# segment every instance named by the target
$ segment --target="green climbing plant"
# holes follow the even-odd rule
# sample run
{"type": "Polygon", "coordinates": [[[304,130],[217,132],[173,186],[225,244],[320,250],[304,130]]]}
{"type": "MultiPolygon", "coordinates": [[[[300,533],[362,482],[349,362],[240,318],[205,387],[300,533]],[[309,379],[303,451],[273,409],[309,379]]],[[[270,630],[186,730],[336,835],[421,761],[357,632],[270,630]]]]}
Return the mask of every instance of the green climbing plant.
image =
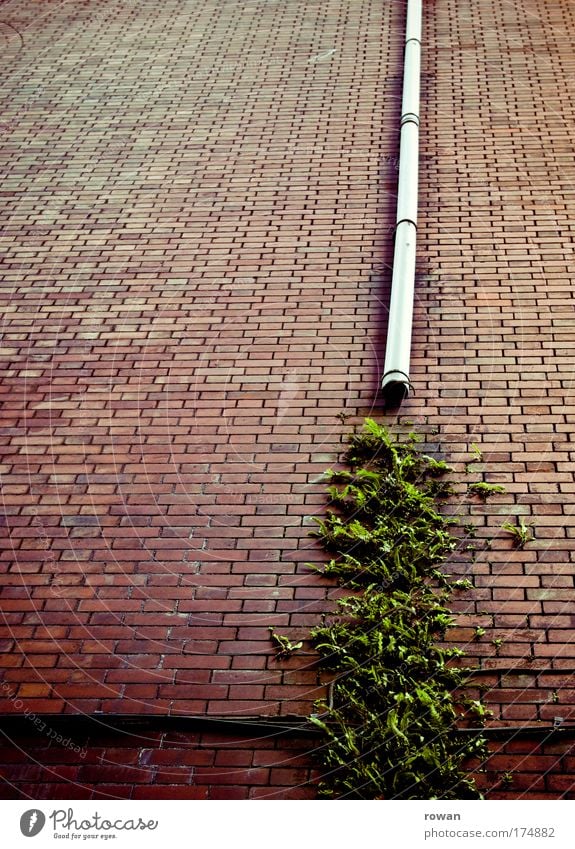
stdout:
{"type": "Polygon", "coordinates": [[[485,741],[482,735],[462,734],[457,722],[462,713],[482,722],[487,713],[481,702],[464,697],[466,670],[459,665],[462,651],[441,643],[453,620],[446,603],[453,591],[470,585],[467,581],[453,580],[440,568],[457,543],[448,529],[451,521],[438,510],[438,501],[451,490],[440,478],[450,467],[418,451],[413,434],[404,442],[395,439],[384,427],[367,418],[362,431],[351,434],[345,458],[346,470],[328,470],[330,508],[313,533],[332,556],[327,564],[313,567],[337,579],[350,593],[339,601],[336,613],[314,629],[311,636],[324,668],[331,672],[330,698],[318,703],[310,720],[324,732],[326,741],[320,748],[324,778],[319,791],[326,798],[445,799],[482,798],[463,766],[468,757],[485,755],[485,741]]]}
{"type": "Polygon", "coordinates": [[[270,638],[276,651],[277,658],[284,659],[291,657],[293,653],[302,648],[303,644],[303,641],[293,642],[286,636],[275,632],[274,628],[270,626],[268,629],[270,632],[270,638]]]}
{"type": "Polygon", "coordinates": [[[468,484],[468,493],[479,496],[482,501],[486,502],[489,497],[496,494],[505,493],[505,487],[501,485],[484,482],[476,482],[468,484]]]}
{"type": "Polygon", "coordinates": [[[502,528],[512,536],[514,546],[521,549],[524,548],[527,543],[533,541],[534,537],[531,529],[534,527],[532,523],[526,524],[523,517],[519,516],[517,525],[510,522],[503,523],[502,528]]]}

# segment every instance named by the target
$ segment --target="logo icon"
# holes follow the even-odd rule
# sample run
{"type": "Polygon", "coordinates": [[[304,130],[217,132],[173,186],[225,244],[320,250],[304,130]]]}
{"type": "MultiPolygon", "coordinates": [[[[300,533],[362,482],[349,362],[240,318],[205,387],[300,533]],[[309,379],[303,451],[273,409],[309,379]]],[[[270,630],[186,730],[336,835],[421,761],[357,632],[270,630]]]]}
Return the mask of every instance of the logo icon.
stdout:
{"type": "Polygon", "coordinates": [[[291,403],[296,397],[300,389],[300,385],[298,381],[298,373],[296,367],[286,373],[280,385],[280,390],[278,402],[276,418],[277,424],[280,424],[285,417],[290,413],[291,403]]]}
{"type": "Polygon", "coordinates": [[[46,819],[44,813],[37,809],[32,809],[25,812],[20,819],[20,828],[23,835],[29,837],[33,837],[39,834],[45,825],[46,819]]]}

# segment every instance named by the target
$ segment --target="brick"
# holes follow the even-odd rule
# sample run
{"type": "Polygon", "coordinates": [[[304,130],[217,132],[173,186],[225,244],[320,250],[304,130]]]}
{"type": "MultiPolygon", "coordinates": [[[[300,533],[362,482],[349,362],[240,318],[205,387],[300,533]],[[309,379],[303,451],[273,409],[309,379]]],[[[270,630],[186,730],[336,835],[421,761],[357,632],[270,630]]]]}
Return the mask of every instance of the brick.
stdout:
{"type": "Polygon", "coordinates": [[[268,785],[269,775],[269,770],[264,768],[252,769],[235,769],[232,771],[227,771],[223,766],[220,769],[214,768],[209,769],[205,768],[198,768],[195,781],[200,782],[208,782],[217,785],[239,785],[246,784],[251,786],[264,785],[268,785]]]}
{"type": "Polygon", "coordinates": [[[109,782],[127,784],[149,784],[153,774],[150,770],[135,767],[129,767],[118,765],[112,765],[102,764],[82,767],[80,771],[79,778],[81,782],[92,783],[109,782]]]}
{"type": "Polygon", "coordinates": [[[175,785],[177,786],[169,785],[164,786],[158,785],[150,785],[144,786],[140,785],[135,787],[132,797],[134,799],[159,799],[175,800],[182,799],[203,800],[208,798],[208,786],[196,786],[190,787],[175,785]]]}

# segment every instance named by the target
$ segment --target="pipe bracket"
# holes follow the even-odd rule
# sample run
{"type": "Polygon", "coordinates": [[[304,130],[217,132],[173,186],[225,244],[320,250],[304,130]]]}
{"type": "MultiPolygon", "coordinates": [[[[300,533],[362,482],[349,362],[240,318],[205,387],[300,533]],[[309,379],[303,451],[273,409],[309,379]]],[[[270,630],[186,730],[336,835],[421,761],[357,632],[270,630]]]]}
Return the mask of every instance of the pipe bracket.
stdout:
{"type": "Polygon", "coordinates": [[[407,223],[412,224],[417,230],[417,224],[415,220],[405,217],[396,222],[395,227],[395,232],[397,232],[397,228],[403,223],[407,223]]]}
{"type": "Polygon", "coordinates": [[[420,122],[419,115],[412,112],[408,112],[401,116],[400,127],[402,127],[407,123],[412,123],[419,127],[420,122]]]}
{"type": "Polygon", "coordinates": [[[411,389],[412,385],[408,375],[404,372],[400,370],[396,369],[391,369],[384,373],[382,377],[382,384],[388,375],[395,374],[401,375],[406,379],[402,382],[405,382],[411,389]]]}

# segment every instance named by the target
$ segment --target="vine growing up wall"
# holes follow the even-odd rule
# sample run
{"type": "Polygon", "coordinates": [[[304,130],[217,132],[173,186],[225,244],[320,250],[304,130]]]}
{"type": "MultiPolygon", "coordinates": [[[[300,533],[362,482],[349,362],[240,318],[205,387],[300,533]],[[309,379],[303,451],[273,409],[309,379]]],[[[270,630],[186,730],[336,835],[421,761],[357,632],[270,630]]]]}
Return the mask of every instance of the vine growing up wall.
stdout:
{"type": "Polygon", "coordinates": [[[349,592],[338,602],[339,610],[311,633],[324,668],[333,676],[329,699],[319,704],[311,720],[325,732],[325,744],[319,748],[324,778],[319,792],[326,798],[401,799],[456,799],[481,798],[463,765],[469,756],[485,756],[486,748],[482,735],[463,734],[456,720],[463,713],[474,715],[481,725],[486,712],[482,705],[463,696],[466,672],[461,666],[462,650],[445,647],[441,641],[452,622],[448,604],[451,593],[469,585],[467,581],[453,580],[440,568],[457,543],[449,531],[450,520],[438,510],[438,500],[450,493],[449,485],[441,478],[450,467],[418,451],[415,436],[399,442],[385,428],[367,418],[362,431],[351,435],[345,459],[348,471],[327,471],[331,507],[315,533],[333,559],[317,569],[336,578],[349,592]]]}

